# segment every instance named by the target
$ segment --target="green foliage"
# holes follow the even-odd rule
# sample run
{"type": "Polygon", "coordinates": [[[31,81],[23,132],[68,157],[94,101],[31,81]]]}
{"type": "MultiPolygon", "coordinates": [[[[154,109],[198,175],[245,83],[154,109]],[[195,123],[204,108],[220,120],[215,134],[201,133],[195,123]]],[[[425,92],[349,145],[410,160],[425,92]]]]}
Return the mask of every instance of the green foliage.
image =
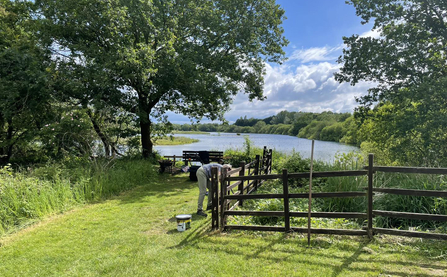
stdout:
{"type": "MultiPolygon", "coordinates": [[[[409,196],[403,196],[388,194],[382,194],[375,197],[374,208],[380,210],[399,211],[416,213],[439,214],[447,215],[447,207],[445,199],[433,197],[409,196]]],[[[389,173],[376,174],[375,182],[375,186],[384,188],[418,189],[423,190],[447,190],[447,180],[445,176],[409,174],[389,173]]],[[[446,225],[442,223],[434,221],[425,221],[404,219],[383,217],[378,217],[375,222],[378,226],[398,228],[410,226],[423,230],[437,228],[446,225]]]]}
{"type": "Polygon", "coordinates": [[[329,126],[330,123],[322,121],[312,121],[311,123],[299,131],[298,137],[311,139],[320,140],[320,134],[325,127],[329,126]]]}
{"type": "Polygon", "coordinates": [[[352,86],[361,81],[373,81],[376,87],[371,88],[368,94],[358,99],[361,106],[357,108],[356,115],[362,122],[361,141],[368,141],[368,146],[378,150],[386,148],[383,152],[383,160],[402,165],[433,166],[443,166],[447,164],[447,150],[445,140],[447,131],[446,126],[447,114],[445,108],[447,104],[446,75],[447,70],[445,46],[447,42],[447,35],[445,31],[445,19],[443,15],[447,10],[445,1],[426,1],[412,0],[406,1],[357,0],[348,2],[356,8],[357,13],[366,22],[374,19],[373,30],[381,35],[376,37],[360,37],[356,35],[344,38],[344,42],[347,47],[338,61],[343,65],[336,78],[340,82],[349,82],[352,86]]]}
{"type": "MultiPolygon", "coordinates": [[[[280,63],[285,60],[285,52],[281,49],[289,43],[283,36],[282,22],[284,18],[284,12],[274,0],[260,1],[219,0],[210,2],[206,0],[168,1],[122,1],[114,0],[105,2],[100,0],[75,2],[67,0],[40,0],[35,2],[39,12],[40,32],[48,46],[57,45],[66,52],[70,64],[79,59],[83,61],[87,68],[93,68],[105,75],[109,88],[115,91],[127,91],[125,102],[110,97],[114,104],[137,116],[140,127],[143,152],[143,156],[148,157],[152,151],[153,120],[167,122],[166,112],[170,111],[183,114],[195,119],[207,118],[223,120],[223,115],[228,109],[233,96],[241,91],[247,94],[250,100],[264,98],[262,89],[265,61],[280,63]]],[[[97,87],[94,79],[86,79],[89,86],[97,87]]],[[[60,59],[59,63],[63,64],[68,59],[60,59]]]]}
{"type": "Polygon", "coordinates": [[[344,136],[346,132],[344,128],[343,123],[335,123],[335,124],[328,126],[324,127],[321,131],[320,136],[320,140],[327,141],[335,141],[337,142],[341,140],[344,136]]]}
{"type": "MultiPolygon", "coordinates": [[[[291,155],[283,157],[283,158],[278,160],[274,159],[274,164],[273,162],[272,169],[277,172],[281,173],[283,169],[287,169],[289,173],[301,173],[310,171],[310,159],[306,159],[302,158],[299,152],[293,152],[291,155]]],[[[300,187],[308,185],[308,179],[301,178],[297,179],[296,178],[288,180],[290,186],[295,187],[300,187]]],[[[314,160],[313,169],[314,171],[318,171],[325,167],[322,162],[314,160]]],[[[314,179],[315,183],[318,183],[322,180],[318,179],[314,179]]],[[[279,183],[282,184],[282,182],[279,183]]]]}
{"type": "MultiPolygon", "coordinates": [[[[323,198],[315,199],[315,202],[318,206],[319,210],[327,212],[366,212],[367,203],[366,197],[349,197],[345,198],[323,198]]],[[[326,178],[324,184],[315,187],[315,192],[346,192],[355,191],[364,192],[364,188],[367,187],[367,178],[363,176],[358,176],[356,177],[340,177],[326,178]]],[[[365,158],[360,154],[352,152],[347,154],[340,154],[336,156],[333,164],[329,166],[326,170],[334,171],[343,170],[361,170],[364,164],[365,158]]]]}
{"type": "Polygon", "coordinates": [[[155,176],[154,169],[150,162],[142,160],[129,160],[123,159],[111,161],[107,160],[97,160],[93,161],[80,157],[65,160],[64,164],[57,163],[35,168],[14,172],[10,166],[0,168],[0,235],[14,229],[30,223],[47,215],[67,210],[77,205],[84,203],[98,201],[127,190],[146,182],[155,176]]]}
{"type": "Polygon", "coordinates": [[[8,163],[14,155],[18,156],[27,150],[28,144],[35,139],[43,125],[52,114],[50,93],[51,89],[53,68],[51,65],[49,52],[42,48],[31,29],[30,3],[26,1],[14,1],[0,0],[0,7],[0,125],[0,165],[8,163]]]}
{"type": "Polygon", "coordinates": [[[240,167],[238,166],[242,163],[241,162],[249,163],[254,160],[255,160],[256,156],[256,155],[260,155],[262,157],[263,150],[261,148],[255,147],[252,144],[248,136],[244,136],[245,142],[244,140],[243,149],[229,149],[225,150],[224,155],[224,163],[230,164],[234,167],[240,167]]]}

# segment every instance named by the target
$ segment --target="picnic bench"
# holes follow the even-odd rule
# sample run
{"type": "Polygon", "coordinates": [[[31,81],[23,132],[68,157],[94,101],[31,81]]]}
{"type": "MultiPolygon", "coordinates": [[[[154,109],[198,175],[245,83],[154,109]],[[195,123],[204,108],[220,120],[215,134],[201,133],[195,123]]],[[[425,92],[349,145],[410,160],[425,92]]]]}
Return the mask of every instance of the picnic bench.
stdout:
{"type": "Polygon", "coordinates": [[[199,162],[203,164],[208,164],[212,162],[221,162],[223,159],[223,152],[221,151],[183,151],[183,155],[182,159],[183,159],[185,165],[192,165],[192,162],[199,162]]]}

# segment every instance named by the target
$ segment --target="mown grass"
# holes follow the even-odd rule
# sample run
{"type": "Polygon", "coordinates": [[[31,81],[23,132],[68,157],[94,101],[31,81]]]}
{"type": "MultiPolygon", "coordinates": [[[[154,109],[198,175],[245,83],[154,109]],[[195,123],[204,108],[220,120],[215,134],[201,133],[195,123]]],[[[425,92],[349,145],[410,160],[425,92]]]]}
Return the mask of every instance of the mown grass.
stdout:
{"type": "Polygon", "coordinates": [[[185,137],[164,137],[166,138],[158,139],[155,144],[156,145],[178,145],[189,144],[194,143],[199,141],[198,139],[194,139],[185,137]]]}
{"type": "Polygon", "coordinates": [[[175,215],[195,212],[198,193],[197,183],[190,181],[185,173],[174,177],[167,175],[154,176],[138,187],[106,201],[77,208],[71,211],[49,218],[34,226],[2,239],[0,250],[0,276],[423,276],[445,276],[447,272],[447,242],[382,236],[369,241],[365,238],[328,236],[312,236],[312,248],[307,248],[307,240],[301,235],[291,234],[248,232],[237,232],[221,233],[210,230],[210,218],[203,218],[193,215],[191,229],[184,232],[177,232],[175,215]]]}

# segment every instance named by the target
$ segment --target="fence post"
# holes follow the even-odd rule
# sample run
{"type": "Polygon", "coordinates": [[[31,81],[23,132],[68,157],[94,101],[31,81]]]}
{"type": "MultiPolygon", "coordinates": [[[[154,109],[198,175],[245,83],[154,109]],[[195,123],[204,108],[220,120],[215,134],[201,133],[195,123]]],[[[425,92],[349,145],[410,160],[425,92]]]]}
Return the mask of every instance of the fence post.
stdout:
{"type": "Polygon", "coordinates": [[[265,172],[264,166],[265,166],[267,155],[267,148],[268,147],[264,146],[261,165],[260,167],[261,169],[261,174],[265,172]]]}
{"type": "Polygon", "coordinates": [[[211,170],[211,183],[210,192],[212,199],[212,230],[215,230],[219,228],[219,204],[218,193],[219,195],[218,186],[218,168],[216,167],[212,167],[211,170]]]}
{"type": "Polygon", "coordinates": [[[220,224],[220,230],[224,232],[226,220],[225,217],[225,209],[227,201],[225,198],[225,197],[227,194],[227,187],[226,180],[228,169],[226,168],[222,168],[221,177],[221,186],[220,203],[221,207],[220,216],[221,223],[220,224]]]}
{"type": "MultiPolygon", "coordinates": [[[[260,172],[260,155],[256,155],[256,160],[255,169],[254,169],[255,171],[254,176],[258,176],[260,172]]],[[[255,185],[255,190],[257,190],[260,180],[255,180],[254,187],[255,185]]]]}
{"type": "Polygon", "coordinates": [[[368,157],[368,194],[367,192],[368,198],[368,209],[367,213],[368,219],[368,224],[367,228],[368,236],[371,240],[373,236],[373,221],[372,223],[373,217],[373,183],[374,173],[373,168],[374,158],[374,154],[369,154],[368,157]]]}
{"type": "Polygon", "coordinates": [[[286,233],[290,232],[290,219],[289,200],[288,180],[288,174],[287,169],[283,169],[282,177],[283,181],[283,189],[284,207],[285,227],[285,231],[286,233]]]}
{"type": "Polygon", "coordinates": [[[272,164],[272,149],[270,149],[269,152],[269,161],[268,170],[268,174],[272,173],[271,172],[272,164]]]}
{"type": "MultiPolygon", "coordinates": [[[[240,165],[241,169],[239,173],[239,176],[244,176],[245,174],[245,167],[246,163],[245,162],[241,162],[240,165]]],[[[238,189],[240,193],[240,195],[243,195],[244,185],[244,181],[240,181],[242,182],[240,183],[238,189]]],[[[241,198],[239,201],[239,206],[242,207],[243,205],[243,201],[241,198]]]]}

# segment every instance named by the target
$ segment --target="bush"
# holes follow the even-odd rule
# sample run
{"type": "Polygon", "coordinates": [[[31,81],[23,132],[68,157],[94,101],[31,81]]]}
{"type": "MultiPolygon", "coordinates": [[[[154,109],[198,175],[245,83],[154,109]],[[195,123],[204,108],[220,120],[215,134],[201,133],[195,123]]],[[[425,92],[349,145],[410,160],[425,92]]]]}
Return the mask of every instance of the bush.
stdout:
{"type": "MultiPolygon", "coordinates": [[[[310,159],[306,159],[302,158],[298,152],[293,152],[291,155],[281,159],[277,162],[274,162],[272,167],[274,171],[280,173],[283,169],[287,169],[289,173],[297,173],[310,172],[310,159]]],[[[300,187],[304,185],[308,184],[308,178],[302,178],[298,179],[289,179],[288,181],[290,186],[295,187],[300,187]]],[[[322,162],[314,160],[313,169],[315,171],[321,171],[326,166],[322,162]]],[[[316,185],[323,179],[319,178],[313,180],[316,185]]]]}

